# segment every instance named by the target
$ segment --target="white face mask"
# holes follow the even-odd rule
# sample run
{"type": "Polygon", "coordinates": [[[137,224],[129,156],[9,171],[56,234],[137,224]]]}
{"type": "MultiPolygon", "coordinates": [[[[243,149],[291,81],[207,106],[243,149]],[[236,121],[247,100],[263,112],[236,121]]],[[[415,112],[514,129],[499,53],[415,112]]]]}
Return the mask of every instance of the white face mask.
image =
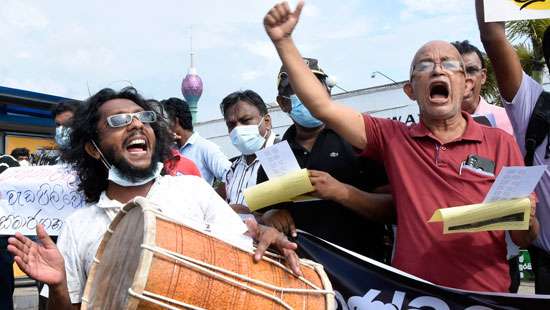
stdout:
{"type": "Polygon", "coordinates": [[[19,161],[20,166],[24,167],[29,166],[30,166],[30,162],[27,160],[23,160],[19,161]]]}
{"type": "MultiPolygon", "coordinates": [[[[245,155],[249,155],[254,153],[260,150],[265,143],[266,139],[265,136],[261,136],[259,129],[263,121],[264,117],[263,116],[258,125],[243,125],[235,127],[230,133],[230,138],[232,143],[241,153],[245,155]]],[[[266,130],[266,137],[268,132],[266,130]]]]}
{"type": "Polygon", "coordinates": [[[151,175],[142,179],[138,179],[134,181],[131,180],[121,173],[119,169],[112,165],[109,170],[108,179],[118,185],[123,187],[127,187],[140,186],[146,184],[160,176],[163,168],[163,163],[158,162],[155,169],[151,175]]]}
{"type": "Polygon", "coordinates": [[[163,168],[163,163],[158,162],[155,169],[151,175],[144,178],[139,179],[132,181],[126,176],[117,168],[109,163],[97,145],[93,140],[92,143],[100,155],[100,158],[102,162],[109,171],[107,179],[118,185],[124,187],[130,187],[144,185],[160,176],[163,168]]]}

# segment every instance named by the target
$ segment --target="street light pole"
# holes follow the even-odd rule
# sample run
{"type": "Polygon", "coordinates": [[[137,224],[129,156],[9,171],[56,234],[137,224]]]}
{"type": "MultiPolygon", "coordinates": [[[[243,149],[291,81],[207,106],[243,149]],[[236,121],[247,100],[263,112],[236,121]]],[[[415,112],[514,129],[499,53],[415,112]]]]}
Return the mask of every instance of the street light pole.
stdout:
{"type": "Polygon", "coordinates": [[[379,71],[375,71],[371,74],[371,78],[375,78],[377,73],[381,75],[387,79],[391,81],[395,84],[399,83],[397,82],[396,81],[385,74],[379,71]]]}

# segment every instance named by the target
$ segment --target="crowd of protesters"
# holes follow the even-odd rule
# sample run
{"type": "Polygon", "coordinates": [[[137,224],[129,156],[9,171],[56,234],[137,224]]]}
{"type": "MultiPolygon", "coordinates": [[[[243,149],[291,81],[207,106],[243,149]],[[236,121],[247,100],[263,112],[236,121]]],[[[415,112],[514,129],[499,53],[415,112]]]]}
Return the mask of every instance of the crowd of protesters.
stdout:
{"type": "MultiPolygon", "coordinates": [[[[285,3],[274,6],[264,18],[264,26],[280,57],[282,65],[277,78],[277,103],[293,122],[282,137],[276,136],[265,101],[253,90],[235,91],[221,100],[220,108],[232,143],[241,154],[229,160],[217,146],[194,131],[190,109],[185,101],[174,97],[160,101],[143,98],[133,87],[120,90],[104,89],[82,102],[64,102],[54,109],[57,150],[45,160],[34,160],[28,149],[13,149],[14,166],[62,162],[71,166],[78,174],[81,190],[89,206],[67,217],[56,245],[41,227],[37,229],[38,243],[18,234],[9,240],[9,249],[21,269],[37,280],[49,284],[42,291],[52,309],[77,307],[81,303],[88,270],[103,234],[122,205],[139,195],[156,202],[164,213],[185,222],[193,221],[228,242],[249,246],[252,238],[263,244],[255,257],[259,258],[270,243],[278,248],[298,275],[297,256],[303,255],[292,240],[301,229],[348,249],[439,285],[467,290],[489,292],[517,292],[519,284],[518,257],[520,248],[529,250],[533,266],[536,294],[550,294],[550,172],[547,168],[532,198],[529,230],[491,231],[443,235],[440,227],[427,222],[437,208],[481,203],[503,166],[524,166],[525,135],[533,110],[543,91],[542,86],[526,75],[501,23],[484,23],[482,1],[476,0],[476,7],[481,40],[494,69],[504,108],[489,104],[480,94],[487,77],[487,63],[481,51],[467,41],[446,42],[433,40],[421,46],[411,60],[409,80],[404,86],[404,93],[420,107],[420,123],[408,126],[397,121],[373,117],[333,101],[326,74],[315,59],[302,57],[293,41],[293,31],[299,20],[303,3],[293,10],[285,3]],[[314,190],[311,194],[320,199],[300,204],[284,203],[254,212],[249,211],[243,194],[245,189],[266,181],[267,177],[255,152],[286,140],[302,169],[307,167],[314,190]],[[461,169],[470,155],[486,159],[494,163],[494,170],[480,173],[474,169],[461,169]],[[222,183],[215,191],[211,186],[222,183]]],[[[534,151],[533,165],[549,165],[546,141],[534,151]]],[[[550,61],[550,30],[545,33],[544,56],[550,61]]]]}

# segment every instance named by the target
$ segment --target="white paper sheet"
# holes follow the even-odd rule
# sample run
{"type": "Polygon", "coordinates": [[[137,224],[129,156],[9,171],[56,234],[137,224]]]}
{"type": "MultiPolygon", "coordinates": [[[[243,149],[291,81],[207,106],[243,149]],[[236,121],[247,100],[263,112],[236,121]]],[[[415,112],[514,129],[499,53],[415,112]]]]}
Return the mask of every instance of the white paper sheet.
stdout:
{"type": "Polygon", "coordinates": [[[260,151],[259,150],[256,154],[268,178],[271,179],[282,176],[288,173],[296,171],[301,169],[287,141],[282,141],[260,151]]]}
{"type": "Polygon", "coordinates": [[[547,167],[548,166],[542,165],[541,166],[521,167],[504,167],[499,174],[485,198],[484,203],[494,202],[500,200],[507,200],[528,197],[534,190],[547,167]]]}
{"type": "Polygon", "coordinates": [[[35,229],[37,224],[43,224],[49,235],[57,235],[62,227],[65,218],[78,209],[86,206],[83,194],[78,189],[77,177],[76,172],[60,165],[54,166],[37,166],[9,168],[0,175],[0,234],[11,235],[16,232],[20,232],[26,235],[36,235],[35,229]]]}

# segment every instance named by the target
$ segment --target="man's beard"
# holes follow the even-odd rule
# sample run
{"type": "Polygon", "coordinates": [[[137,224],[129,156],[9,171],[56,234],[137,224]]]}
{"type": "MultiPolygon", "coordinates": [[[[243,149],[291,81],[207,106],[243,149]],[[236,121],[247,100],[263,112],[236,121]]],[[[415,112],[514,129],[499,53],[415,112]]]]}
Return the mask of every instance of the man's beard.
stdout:
{"type": "Polygon", "coordinates": [[[147,168],[138,168],[131,166],[129,162],[123,157],[119,154],[115,154],[115,152],[112,148],[105,151],[104,154],[107,160],[112,166],[117,168],[123,176],[127,178],[132,182],[136,182],[144,179],[151,176],[157,168],[157,165],[160,160],[160,151],[158,146],[155,146],[154,149],[150,164],[147,168]]]}

